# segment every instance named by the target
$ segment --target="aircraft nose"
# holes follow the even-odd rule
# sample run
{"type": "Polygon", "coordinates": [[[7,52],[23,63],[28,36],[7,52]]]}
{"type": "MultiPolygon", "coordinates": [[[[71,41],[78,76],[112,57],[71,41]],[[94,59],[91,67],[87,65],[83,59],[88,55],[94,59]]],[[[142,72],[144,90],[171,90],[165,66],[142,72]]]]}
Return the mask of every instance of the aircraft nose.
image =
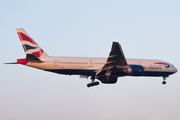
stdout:
{"type": "Polygon", "coordinates": [[[177,68],[174,67],[173,72],[176,73],[178,71],[177,68]]]}

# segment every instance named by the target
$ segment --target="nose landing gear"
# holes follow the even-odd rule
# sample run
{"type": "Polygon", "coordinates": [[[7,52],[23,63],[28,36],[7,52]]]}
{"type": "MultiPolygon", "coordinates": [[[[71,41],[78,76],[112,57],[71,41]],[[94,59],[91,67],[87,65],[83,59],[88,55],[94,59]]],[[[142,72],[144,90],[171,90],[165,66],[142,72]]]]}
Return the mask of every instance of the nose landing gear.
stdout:
{"type": "Polygon", "coordinates": [[[166,83],[166,81],[163,81],[162,84],[165,85],[166,83]]]}
{"type": "Polygon", "coordinates": [[[165,81],[167,77],[170,77],[168,76],[163,76],[163,80],[162,84],[164,85],[168,82],[165,81]]]}

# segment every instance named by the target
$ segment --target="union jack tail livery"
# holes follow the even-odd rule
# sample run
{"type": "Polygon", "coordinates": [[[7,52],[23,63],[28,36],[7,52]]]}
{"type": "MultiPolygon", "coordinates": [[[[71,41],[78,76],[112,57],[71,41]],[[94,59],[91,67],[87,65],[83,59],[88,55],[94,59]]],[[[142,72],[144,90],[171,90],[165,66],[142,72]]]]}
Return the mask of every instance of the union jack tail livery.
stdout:
{"type": "Polygon", "coordinates": [[[39,58],[42,57],[48,57],[48,56],[38,45],[22,28],[16,28],[17,32],[23,47],[26,54],[26,55],[29,54],[33,54],[37,57],[39,58]]]}

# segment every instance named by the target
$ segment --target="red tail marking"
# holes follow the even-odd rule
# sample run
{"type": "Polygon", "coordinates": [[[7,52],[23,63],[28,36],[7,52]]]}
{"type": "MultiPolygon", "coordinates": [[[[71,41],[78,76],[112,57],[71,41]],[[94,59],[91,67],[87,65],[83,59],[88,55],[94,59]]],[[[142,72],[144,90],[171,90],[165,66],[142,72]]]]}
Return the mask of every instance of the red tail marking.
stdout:
{"type": "Polygon", "coordinates": [[[25,60],[27,59],[23,58],[25,59],[17,59],[17,63],[25,65],[29,62],[25,60]]]}
{"type": "Polygon", "coordinates": [[[31,38],[20,32],[18,32],[18,35],[21,41],[28,41],[32,43],[37,45],[37,43],[31,38]]]}
{"type": "Polygon", "coordinates": [[[43,52],[42,48],[40,51],[32,53],[35,55],[39,58],[43,53],[43,52]]]}

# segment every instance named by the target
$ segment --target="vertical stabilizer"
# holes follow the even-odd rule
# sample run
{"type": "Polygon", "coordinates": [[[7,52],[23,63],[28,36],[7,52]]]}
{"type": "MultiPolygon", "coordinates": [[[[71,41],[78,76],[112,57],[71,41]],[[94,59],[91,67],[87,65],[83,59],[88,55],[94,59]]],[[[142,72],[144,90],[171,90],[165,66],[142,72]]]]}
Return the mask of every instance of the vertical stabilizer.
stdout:
{"type": "Polygon", "coordinates": [[[23,47],[26,54],[26,55],[29,54],[33,54],[37,57],[39,58],[42,57],[48,57],[48,56],[38,45],[22,28],[16,28],[16,30],[17,32],[23,47]]]}

